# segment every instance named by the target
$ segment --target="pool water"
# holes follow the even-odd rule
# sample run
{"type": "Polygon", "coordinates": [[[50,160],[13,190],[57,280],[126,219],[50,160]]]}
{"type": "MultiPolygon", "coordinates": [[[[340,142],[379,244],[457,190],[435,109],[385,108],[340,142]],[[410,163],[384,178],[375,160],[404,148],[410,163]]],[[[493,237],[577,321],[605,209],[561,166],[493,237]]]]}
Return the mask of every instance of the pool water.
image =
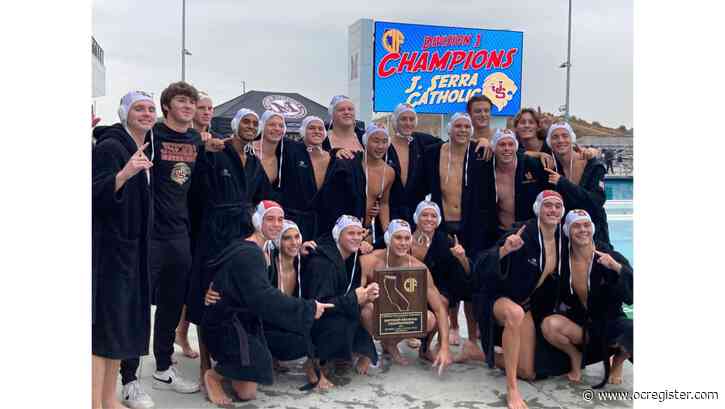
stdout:
{"type": "MultiPolygon", "coordinates": [[[[629,260],[630,264],[634,264],[633,245],[633,179],[615,180],[608,180],[605,181],[605,189],[607,196],[607,201],[605,205],[608,220],[610,240],[615,249],[623,255],[629,260]]],[[[628,305],[624,305],[624,310],[628,317],[632,318],[633,311],[633,307],[628,305]]]]}

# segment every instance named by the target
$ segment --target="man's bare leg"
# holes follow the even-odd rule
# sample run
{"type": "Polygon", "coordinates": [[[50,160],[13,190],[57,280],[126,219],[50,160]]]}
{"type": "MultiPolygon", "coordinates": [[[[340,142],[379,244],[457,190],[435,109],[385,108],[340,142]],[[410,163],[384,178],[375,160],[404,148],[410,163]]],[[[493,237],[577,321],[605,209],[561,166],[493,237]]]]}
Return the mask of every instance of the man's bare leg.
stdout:
{"type": "Polygon", "coordinates": [[[609,380],[608,380],[610,384],[621,384],[623,381],[623,367],[624,361],[630,357],[630,354],[626,352],[620,348],[618,348],[617,353],[612,357],[611,362],[611,367],[609,380]]]}
{"type": "Polygon", "coordinates": [[[204,344],[202,338],[202,331],[200,327],[201,326],[197,326],[197,334],[199,346],[200,358],[200,388],[204,394],[206,390],[204,378],[205,372],[211,368],[211,362],[209,353],[204,344]]]}
{"type": "Polygon", "coordinates": [[[222,381],[224,378],[213,369],[209,369],[204,374],[203,381],[206,386],[207,396],[210,401],[214,404],[222,406],[230,406],[233,402],[224,391],[222,385],[222,381]]]}
{"type": "Polygon", "coordinates": [[[478,331],[477,333],[478,326],[474,316],[472,302],[464,302],[464,312],[467,322],[468,338],[464,343],[461,353],[454,359],[454,362],[461,363],[471,360],[485,362],[485,355],[478,344],[478,331]]]}
{"type": "Polygon", "coordinates": [[[173,342],[181,347],[184,355],[189,358],[194,359],[199,357],[199,353],[192,349],[189,343],[188,336],[188,331],[190,324],[185,318],[186,314],[186,306],[183,306],[181,318],[176,330],[175,341],[173,342]]]}
{"type": "Polygon", "coordinates": [[[460,303],[456,303],[448,309],[449,313],[450,324],[449,333],[449,345],[460,345],[460,338],[458,318],[459,308],[460,303]]]}
{"type": "Polygon", "coordinates": [[[435,315],[432,311],[427,311],[427,327],[428,332],[425,341],[425,345],[422,345],[419,351],[419,357],[430,362],[434,362],[436,357],[437,353],[432,351],[432,341],[435,335],[438,331],[437,322],[435,315]]]}
{"type": "Polygon", "coordinates": [[[326,391],[331,389],[335,387],[335,384],[331,382],[328,377],[329,375],[330,374],[326,374],[324,369],[321,369],[320,374],[320,380],[315,389],[319,391],[326,391]]]}
{"type": "Polygon", "coordinates": [[[102,399],[105,375],[106,371],[106,359],[92,354],[92,409],[100,409],[103,407],[103,403],[102,399]]]}
{"type": "Polygon", "coordinates": [[[373,336],[374,330],[374,307],[372,302],[367,302],[369,303],[364,304],[360,311],[361,315],[361,322],[363,326],[370,335],[373,336]]]}
{"type": "Polygon", "coordinates": [[[577,383],[581,383],[582,373],[581,367],[582,365],[582,354],[575,345],[581,345],[583,341],[583,329],[567,318],[558,314],[547,317],[542,323],[542,331],[546,340],[554,346],[569,355],[571,368],[567,376],[570,382],[577,383]]]}
{"type": "Polygon", "coordinates": [[[316,361],[312,359],[308,358],[303,365],[303,368],[307,376],[309,384],[317,384],[319,380],[315,370],[315,365],[316,361]]]}
{"type": "Polygon", "coordinates": [[[518,388],[517,371],[519,364],[519,360],[521,341],[521,328],[525,315],[523,309],[517,304],[507,298],[499,298],[494,304],[493,310],[495,319],[503,324],[504,328],[502,337],[502,341],[504,353],[504,363],[506,375],[507,391],[507,405],[509,409],[527,409],[528,407],[521,396],[518,388]]]}
{"type": "Polygon", "coordinates": [[[534,367],[535,347],[536,334],[532,314],[529,310],[525,315],[520,327],[520,339],[519,356],[517,372],[518,379],[533,381],[536,377],[534,367]]]}
{"type": "Polygon", "coordinates": [[[232,381],[231,383],[233,388],[239,399],[243,401],[256,400],[257,382],[241,381],[232,381]]]}
{"type": "Polygon", "coordinates": [[[127,409],[126,406],[122,405],[118,399],[116,391],[117,379],[120,366],[120,360],[105,359],[105,372],[103,381],[102,400],[102,405],[103,409],[127,409]]]}

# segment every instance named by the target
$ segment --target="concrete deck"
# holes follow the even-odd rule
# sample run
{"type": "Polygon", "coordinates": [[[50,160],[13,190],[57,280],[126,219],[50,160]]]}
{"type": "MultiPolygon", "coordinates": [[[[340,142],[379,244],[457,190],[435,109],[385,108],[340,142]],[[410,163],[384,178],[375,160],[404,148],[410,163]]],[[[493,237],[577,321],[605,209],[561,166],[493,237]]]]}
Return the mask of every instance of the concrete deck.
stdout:
{"type": "MultiPolygon", "coordinates": [[[[483,364],[454,364],[440,377],[432,371],[429,363],[417,359],[417,351],[409,349],[403,341],[400,346],[402,353],[412,362],[407,366],[393,365],[387,356],[380,360],[378,368],[371,368],[369,376],[358,375],[352,369],[335,373],[331,379],[338,387],[328,392],[302,392],[297,389],[307,383],[302,367],[303,360],[283,363],[291,368],[289,372],[276,374],[275,385],[259,387],[256,400],[247,402],[235,401],[234,406],[238,408],[253,409],[272,408],[278,409],[327,408],[364,409],[391,408],[424,409],[449,408],[465,408],[469,409],[506,407],[505,382],[503,371],[489,368],[483,364]]],[[[589,389],[589,385],[598,383],[603,373],[603,365],[597,364],[586,368],[582,385],[573,385],[561,377],[532,382],[520,381],[520,389],[530,408],[592,408],[597,407],[632,408],[632,401],[601,401],[587,402],[582,399],[582,392],[589,389]]],[[[201,392],[185,395],[170,391],[160,391],[152,388],[152,374],[155,368],[154,356],[150,355],[142,360],[140,381],[153,400],[157,408],[215,408],[201,392]]],[[[199,359],[192,360],[183,356],[177,345],[174,359],[178,361],[177,366],[184,376],[196,379],[199,373],[199,359]]],[[[624,383],[620,385],[606,385],[605,391],[633,391],[633,366],[627,361],[624,372],[624,383]]],[[[192,346],[197,347],[195,329],[192,324],[189,335],[192,346]]],[[[461,334],[466,334],[462,307],[459,321],[462,325],[461,334]]],[[[452,346],[453,355],[458,353],[460,347],[452,346]]]]}

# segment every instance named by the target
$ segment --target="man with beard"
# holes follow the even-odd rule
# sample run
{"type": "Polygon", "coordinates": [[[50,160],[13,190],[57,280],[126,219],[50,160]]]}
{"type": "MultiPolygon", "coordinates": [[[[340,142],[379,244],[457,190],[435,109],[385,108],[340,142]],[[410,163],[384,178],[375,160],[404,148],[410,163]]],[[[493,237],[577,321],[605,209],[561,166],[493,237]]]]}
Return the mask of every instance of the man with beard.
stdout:
{"type": "MultiPolygon", "coordinates": [[[[410,254],[412,238],[410,226],[405,220],[395,219],[389,225],[384,237],[386,245],[385,249],[376,250],[360,258],[363,274],[362,286],[375,282],[374,271],[379,268],[398,267],[424,267],[426,266],[410,254]]],[[[433,361],[433,368],[438,367],[439,376],[452,361],[450,354],[448,340],[448,313],[446,307],[430,273],[426,267],[427,281],[426,297],[428,305],[432,311],[428,311],[426,316],[427,322],[426,328],[428,332],[426,335],[424,345],[427,347],[435,332],[436,326],[440,337],[438,352],[434,355],[426,348],[421,353],[422,357],[433,361]]],[[[406,366],[409,362],[400,354],[397,345],[402,339],[388,339],[381,342],[384,352],[390,353],[393,361],[406,366]]],[[[368,308],[362,312],[363,323],[371,334],[374,330],[375,323],[372,311],[368,308]]]]}
{"type": "Polygon", "coordinates": [[[538,371],[535,358],[537,331],[542,319],[553,311],[556,302],[561,265],[561,253],[562,241],[559,223],[564,212],[562,196],[553,190],[545,190],[538,195],[533,207],[536,217],[513,230],[489,250],[482,252],[477,259],[472,276],[477,317],[480,327],[481,341],[489,366],[495,365],[505,369],[507,388],[507,404],[510,409],[528,408],[518,389],[517,377],[533,381],[538,371]],[[503,355],[494,352],[494,346],[502,345],[503,355]]]}
{"type": "Polygon", "coordinates": [[[315,320],[320,318],[326,309],[333,308],[334,304],[324,304],[311,300],[304,300],[286,295],[270,284],[267,269],[268,262],[262,250],[266,242],[278,237],[282,228],[284,212],[276,202],[262,201],[258,206],[253,218],[254,232],[243,239],[239,238],[231,243],[209,263],[209,267],[215,270],[213,288],[221,298],[206,309],[202,322],[202,337],[217,365],[203,375],[210,401],[217,405],[231,405],[231,400],[224,391],[221,381],[229,379],[236,395],[242,400],[256,400],[257,384],[273,384],[272,357],[265,343],[262,325],[263,320],[281,328],[303,336],[308,333],[315,320]]]}
{"type": "Polygon", "coordinates": [[[300,128],[301,142],[289,140],[285,142],[285,154],[282,175],[282,201],[287,217],[299,225],[302,235],[311,239],[330,232],[337,218],[343,214],[347,214],[362,218],[365,213],[365,204],[364,197],[357,193],[356,186],[361,189],[363,184],[353,178],[349,161],[339,159],[322,148],[322,143],[327,139],[323,120],[315,116],[309,116],[303,119],[300,128]]]}
{"type": "Polygon", "coordinates": [[[596,227],[594,240],[599,248],[612,249],[608,232],[607,216],[604,207],[606,196],[604,181],[607,166],[596,156],[586,160],[575,154],[573,147],[576,140],[576,135],[570,125],[565,122],[558,122],[551,125],[547,134],[546,143],[552,149],[555,159],[555,170],[548,169],[549,181],[564,198],[565,204],[568,208],[574,208],[586,210],[591,217],[596,227]]]}
{"type": "MultiPolygon", "coordinates": [[[[189,205],[192,224],[198,226],[192,238],[194,245],[192,271],[186,300],[188,320],[196,325],[199,332],[203,311],[204,294],[213,280],[213,272],[207,268],[207,263],[232,241],[252,233],[243,229],[253,206],[265,198],[271,189],[259,159],[253,154],[251,144],[257,134],[258,126],[258,115],[253,111],[242,107],[235,115],[231,122],[233,137],[223,140],[213,139],[221,143],[222,151],[207,155],[208,160],[199,163],[192,181],[191,191],[189,195],[189,205]]],[[[200,368],[202,381],[205,372],[210,366],[209,357],[199,335],[201,357],[200,368]]]]}
{"type": "Polygon", "coordinates": [[[372,309],[372,302],[379,296],[379,288],[377,284],[361,286],[362,274],[358,258],[359,251],[363,238],[364,230],[359,219],[348,215],[341,215],[332,230],[332,239],[320,242],[306,260],[302,268],[303,296],[307,299],[313,299],[336,305],[323,318],[315,322],[311,331],[311,337],[319,363],[322,368],[317,388],[324,390],[334,387],[327,372],[326,364],[333,360],[351,361],[354,357],[358,358],[356,365],[357,373],[366,374],[371,363],[377,363],[377,355],[371,336],[361,324],[361,310],[372,309]]]}
{"type": "Polygon", "coordinates": [[[570,370],[567,375],[569,380],[576,383],[581,381],[582,367],[602,360],[605,365],[605,378],[599,386],[609,383],[618,384],[622,383],[622,374],[624,361],[633,357],[633,321],[627,318],[622,309],[622,303],[633,304],[633,271],[628,261],[618,252],[611,250],[597,251],[593,238],[595,227],[588,213],[580,209],[569,211],[566,217],[563,231],[569,239],[569,245],[563,253],[560,304],[557,309],[559,313],[548,316],[542,323],[542,331],[545,338],[555,347],[566,353],[570,360],[570,370]],[[614,350],[610,373],[609,362],[614,350]]]}
{"type": "Polygon", "coordinates": [[[428,134],[415,131],[418,121],[414,108],[409,104],[400,103],[395,109],[391,117],[393,131],[392,142],[388,150],[387,163],[396,171],[396,178],[391,191],[391,217],[400,218],[412,223],[413,211],[420,199],[416,197],[415,187],[419,184],[418,180],[422,175],[422,168],[420,164],[423,158],[424,151],[427,146],[440,143],[440,140],[428,134]]]}

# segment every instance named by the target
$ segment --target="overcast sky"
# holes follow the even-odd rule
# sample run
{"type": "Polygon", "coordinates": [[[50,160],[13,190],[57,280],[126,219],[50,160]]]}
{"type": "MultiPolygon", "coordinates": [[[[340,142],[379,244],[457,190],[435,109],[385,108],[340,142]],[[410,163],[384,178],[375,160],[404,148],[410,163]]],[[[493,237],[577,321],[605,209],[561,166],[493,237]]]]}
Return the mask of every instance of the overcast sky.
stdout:
{"type": "MultiPolygon", "coordinates": [[[[217,105],[242,93],[242,80],[246,81],[246,90],[298,92],[326,106],[333,95],[347,92],[347,27],[360,18],[399,22],[524,31],[522,104],[554,112],[565,102],[565,70],[557,68],[566,58],[567,20],[567,0],[526,1],[522,0],[496,1],[434,0],[402,1],[307,1],[187,0],[187,47],[194,55],[187,58],[187,81],[210,94],[217,105]]],[[[158,97],[167,84],[180,79],[181,15],[182,0],[127,1],[97,0],[93,4],[93,35],[104,50],[106,71],[106,96],[96,99],[97,111],[105,123],[115,122],[118,101],[126,91],[138,89],[152,92],[158,97]]],[[[632,125],[633,8],[630,0],[612,0],[605,2],[573,0],[572,35],[571,114],[612,127],[632,125]]]]}

